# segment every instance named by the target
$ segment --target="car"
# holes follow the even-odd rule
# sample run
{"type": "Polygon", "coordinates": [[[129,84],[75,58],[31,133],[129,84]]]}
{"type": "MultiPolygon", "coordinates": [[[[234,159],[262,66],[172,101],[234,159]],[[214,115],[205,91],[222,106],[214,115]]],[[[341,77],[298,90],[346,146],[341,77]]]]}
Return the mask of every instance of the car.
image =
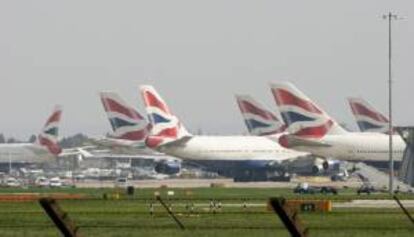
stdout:
{"type": "Polygon", "coordinates": [[[314,187],[309,186],[309,184],[307,183],[301,183],[297,185],[293,191],[294,193],[303,194],[314,194],[316,191],[314,187]]]}
{"type": "Polygon", "coordinates": [[[363,185],[357,190],[357,194],[359,195],[363,193],[365,193],[369,195],[370,194],[376,192],[378,192],[378,190],[376,190],[373,186],[364,184],[365,185],[363,185]]]}
{"type": "Polygon", "coordinates": [[[62,183],[59,177],[53,177],[55,178],[51,178],[49,182],[49,186],[53,188],[54,187],[62,187],[62,183]]]}
{"type": "Polygon", "coordinates": [[[337,189],[333,187],[327,186],[318,187],[310,186],[306,183],[300,183],[302,184],[298,184],[298,185],[294,190],[293,189],[294,193],[305,194],[317,194],[315,193],[327,194],[331,193],[335,195],[338,194],[338,190],[337,189]]]}
{"type": "Polygon", "coordinates": [[[35,185],[39,187],[49,187],[50,183],[48,179],[45,177],[38,177],[35,182],[35,185]]]}
{"type": "Polygon", "coordinates": [[[120,177],[116,179],[115,183],[115,187],[122,188],[126,188],[128,185],[128,179],[124,177],[120,177]]]}
{"type": "Polygon", "coordinates": [[[322,186],[324,187],[320,187],[320,193],[324,194],[328,194],[331,193],[335,195],[339,194],[338,193],[338,190],[336,188],[328,186],[322,186]]]}
{"type": "Polygon", "coordinates": [[[7,177],[6,183],[5,183],[7,187],[19,187],[20,185],[20,183],[16,178],[10,177],[8,179],[7,177]]]}

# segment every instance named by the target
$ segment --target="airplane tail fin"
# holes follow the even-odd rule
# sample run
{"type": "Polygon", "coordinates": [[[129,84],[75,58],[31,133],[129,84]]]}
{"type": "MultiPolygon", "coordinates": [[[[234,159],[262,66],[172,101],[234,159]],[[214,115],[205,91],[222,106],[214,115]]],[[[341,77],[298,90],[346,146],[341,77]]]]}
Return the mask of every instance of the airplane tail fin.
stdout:
{"type": "Polygon", "coordinates": [[[275,100],[278,106],[284,121],[288,127],[288,131],[293,135],[301,137],[320,138],[328,134],[343,134],[347,133],[342,127],[325,112],[321,109],[309,98],[292,84],[287,82],[280,83],[271,83],[271,89],[275,100]]]}
{"type": "Polygon", "coordinates": [[[151,132],[151,136],[148,137],[146,141],[147,146],[153,148],[161,146],[171,142],[179,140],[185,137],[191,136],[178,119],[171,111],[166,103],[153,87],[149,85],[144,85],[140,87],[141,94],[146,108],[147,115],[152,126],[151,132]]]}
{"type": "Polygon", "coordinates": [[[249,95],[236,95],[236,99],[243,118],[248,130],[251,135],[260,136],[272,135],[283,132],[286,128],[282,121],[277,118],[275,114],[268,110],[249,95]]]}
{"type": "Polygon", "coordinates": [[[387,117],[386,117],[377,110],[367,101],[361,98],[352,97],[347,99],[349,103],[353,114],[357,122],[358,126],[362,132],[371,132],[388,133],[388,123],[389,121],[387,117]]]}
{"type": "Polygon", "coordinates": [[[113,132],[111,136],[112,138],[140,142],[144,142],[147,137],[149,133],[149,124],[143,116],[139,113],[134,108],[129,106],[118,94],[111,92],[100,92],[100,98],[112,128],[113,132]]]}
{"type": "Polygon", "coordinates": [[[59,124],[61,120],[62,109],[61,106],[56,106],[53,111],[53,112],[49,117],[41,132],[40,133],[36,142],[39,146],[45,147],[51,154],[56,155],[60,154],[62,150],[58,142],[59,128],[59,124]]]}

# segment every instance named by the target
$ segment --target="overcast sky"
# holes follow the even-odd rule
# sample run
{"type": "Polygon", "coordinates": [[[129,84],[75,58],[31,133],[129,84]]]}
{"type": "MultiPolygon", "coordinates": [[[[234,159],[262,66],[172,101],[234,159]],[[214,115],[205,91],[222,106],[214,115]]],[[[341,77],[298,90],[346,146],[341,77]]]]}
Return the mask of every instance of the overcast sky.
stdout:
{"type": "Polygon", "coordinates": [[[414,86],[414,2],[409,0],[373,1],[350,0],[342,1],[304,1],[216,0],[201,1],[191,0],[105,1],[101,0],[87,1],[28,1],[0,0],[0,106],[1,110],[0,131],[23,139],[39,131],[51,109],[57,103],[65,106],[61,132],[64,137],[79,132],[98,136],[110,130],[97,95],[100,90],[110,90],[118,92],[129,102],[143,112],[138,89],[139,84],[153,84],[190,131],[200,129],[207,133],[222,134],[238,134],[246,131],[234,99],[234,93],[248,93],[275,109],[268,85],[270,81],[291,80],[336,119],[356,128],[345,98],[349,96],[362,96],[383,111],[387,112],[387,22],[380,17],[391,10],[406,19],[394,23],[395,115],[396,124],[414,125],[414,112],[412,105],[414,86]]]}

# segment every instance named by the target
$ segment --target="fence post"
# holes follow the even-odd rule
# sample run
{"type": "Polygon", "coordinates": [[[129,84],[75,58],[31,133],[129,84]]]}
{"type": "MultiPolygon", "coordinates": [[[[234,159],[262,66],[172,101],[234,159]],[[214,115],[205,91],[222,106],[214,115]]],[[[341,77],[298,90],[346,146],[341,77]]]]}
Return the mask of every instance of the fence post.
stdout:
{"type": "Polygon", "coordinates": [[[291,235],[293,237],[307,237],[308,229],[304,228],[301,223],[298,215],[296,212],[292,212],[289,208],[285,207],[285,199],[281,198],[270,198],[269,202],[273,210],[279,217],[291,235]]]}
{"type": "Polygon", "coordinates": [[[413,224],[414,224],[414,220],[413,218],[408,211],[403,205],[400,201],[396,195],[393,195],[393,197],[394,199],[403,211],[412,223],[413,224]]]}
{"type": "Polygon", "coordinates": [[[174,214],[170,209],[164,202],[161,198],[160,196],[156,196],[156,198],[162,205],[167,211],[169,215],[170,215],[180,228],[180,229],[184,230],[185,228],[184,226],[180,221],[174,214]]]}
{"type": "Polygon", "coordinates": [[[52,221],[62,234],[63,236],[68,237],[81,237],[79,236],[81,235],[77,234],[78,228],[74,223],[69,217],[68,214],[63,211],[55,200],[51,198],[40,198],[39,202],[41,206],[52,221]]]}

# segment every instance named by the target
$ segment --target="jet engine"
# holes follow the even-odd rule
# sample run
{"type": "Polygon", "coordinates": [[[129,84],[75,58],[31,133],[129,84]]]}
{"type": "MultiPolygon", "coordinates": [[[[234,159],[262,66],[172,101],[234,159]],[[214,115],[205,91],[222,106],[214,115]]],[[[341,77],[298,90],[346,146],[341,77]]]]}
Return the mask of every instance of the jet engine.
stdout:
{"type": "Polygon", "coordinates": [[[316,175],[317,174],[319,174],[323,172],[324,170],[324,165],[323,167],[324,161],[324,160],[320,158],[316,158],[312,166],[312,173],[316,175]]]}
{"type": "Polygon", "coordinates": [[[181,169],[181,164],[179,161],[173,160],[163,160],[155,163],[155,165],[154,169],[157,173],[171,175],[179,173],[181,169]]]}
{"type": "Polygon", "coordinates": [[[332,160],[328,159],[324,161],[322,165],[323,165],[323,170],[326,172],[332,172],[339,171],[340,169],[341,161],[337,160],[332,160]]]}
{"type": "Polygon", "coordinates": [[[314,161],[312,168],[312,173],[315,174],[330,173],[340,171],[341,161],[337,160],[330,159],[316,158],[314,161]]]}

